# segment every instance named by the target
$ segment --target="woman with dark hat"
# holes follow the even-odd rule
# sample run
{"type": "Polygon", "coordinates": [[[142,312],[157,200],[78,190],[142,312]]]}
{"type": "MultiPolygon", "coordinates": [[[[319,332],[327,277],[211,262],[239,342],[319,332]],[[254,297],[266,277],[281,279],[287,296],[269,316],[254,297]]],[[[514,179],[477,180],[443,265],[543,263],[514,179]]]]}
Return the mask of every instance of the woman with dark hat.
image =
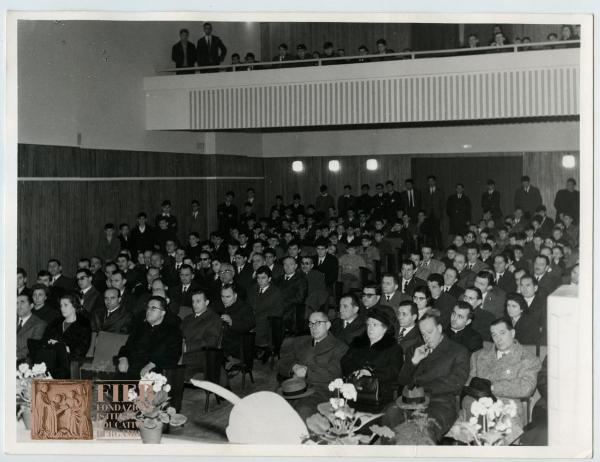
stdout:
{"type": "Polygon", "coordinates": [[[379,384],[379,404],[385,404],[392,401],[398,375],[403,364],[403,352],[396,339],[394,312],[381,306],[376,306],[368,311],[366,323],[366,333],[362,336],[355,339],[341,361],[343,375],[355,380],[364,377],[374,377],[378,379],[379,384]]]}

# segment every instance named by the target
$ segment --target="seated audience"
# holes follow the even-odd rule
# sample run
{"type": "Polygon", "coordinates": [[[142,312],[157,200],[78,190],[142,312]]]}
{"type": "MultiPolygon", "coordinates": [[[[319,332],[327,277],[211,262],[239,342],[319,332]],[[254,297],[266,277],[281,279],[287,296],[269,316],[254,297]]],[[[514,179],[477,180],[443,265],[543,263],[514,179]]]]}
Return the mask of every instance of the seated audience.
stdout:
{"type": "Polygon", "coordinates": [[[482,338],[485,341],[491,342],[491,336],[489,328],[495,318],[494,314],[482,308],[482,291],[477,287],[470,287],[464,292],[463,300],[472,306],[473,310],[473,316],[471,324],[472,329],[476,331],[482,338]]]}
{"type": "Polygon", "coordinates": [[[57,319],[61,317],[60,311],[53,306],[48,299],[50,292],[49,288],[45,285],[36,283],[31,287],[33,303],[34,304],[32,312],[34,315],[46,322],[47,326],[51,324],[57,319]]]}
{"type": "Polygon", "coordinates": [[[339,317],[331,321],[331,333],[336,337],[348,345],[352,343],[354,339],[363,335],[366,328],[364,315],[360,312],[360,304],[358,298],[353,293],[348,293],[341,296],[339,304],[339,317]]]}

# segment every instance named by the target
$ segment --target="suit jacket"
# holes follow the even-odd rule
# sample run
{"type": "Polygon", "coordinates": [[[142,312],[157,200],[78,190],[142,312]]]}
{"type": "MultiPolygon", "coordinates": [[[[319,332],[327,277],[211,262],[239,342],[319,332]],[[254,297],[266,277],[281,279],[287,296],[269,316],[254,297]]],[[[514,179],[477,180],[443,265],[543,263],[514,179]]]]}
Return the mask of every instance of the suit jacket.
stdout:
{"type": "Polygon", "coordinates": [[[373,206],[373,202],[372,198],[373,197],[368,194],[361,194],[360,196],[356,197],[355,202],[355,204],[357,211],[362,210],[369,214],[371,213],[373,206]]]}
{"type": "Polygon", "coordinates": [[[205,312],[197,316],[193,313],[184,318],[181,327],[182,333],[185,343],[184,364],[187,356],[189,360],[193,354],[199,352],[204,347],[215,347],[219,346],[223,330],[223,323],[218,315],[209,308],[205,312]]]}
{"type": "Polygon", "coordinates": [[[445,292],[441,292],[440,296],[436,299],[432,299],[432,307],[440,312],[440,320],[444,328],[449,328],[451,316],[455,305],[457,304],[457,299],[449,293],[445,292]]]}
{"type": "Polygon", "coordinates": [[[82,314],[78,314],[75,322],[73,323],[63,332],[63,323],[64,319],[62,316],[46,328],[42,341],[45,343],[48,339],[53,339],[64,344],[70,348],[69,360],[78,360],[84,358],[89,348],[91,339],[91,330],[90,323],[87,317],[82,314]]]}
{"type": "Polygon", "coordinates": [[[541,327],[536,317],[532,314],[524,313],[513,326],[515,333],[515,339],[522,345],[536,345],[540,344],[541,336],[541,327]]]}
{"type": "Polygon", "coordinates": [[[217,313],[219,316],[225,314],[229,315],[232,319],[231,326],[223,321],[223,328],[222,347],[226,355],[230,355],[236,358],[241,358],[241,334],[250,332],[256,326],[255,316],[252,307],[238,297],[235,303],[228,307],[220,306],[212,307],[218,309],[217,313]]]}
{"type": "Polygon", "coordinates": [[[354,339],[364,334],[366,330],[365,317],[359,314],[351,323],[344,327],[344,322],[341,318],[337,318],[332,321],[330,331],[334,336],[348,345],[350,345],[354,339]]]}
{"type": "Polygon", "coordinates": [[[242,271],[238,273],[238,267],[234,266],[236,273],[234,280],[241,286],[245,289],[246,293],[248,293],[250,289],[255,282],[253,275],[254,271],[251,263],[246,263],[242,271]]]}
{"type": "Polygon", "coordinates": [[[170,300],[176,303],[180,306],[192,307],[192,295],[194,291],[201,289],[201,286],[195,281],[193,279],[185,294],[182,293],[184,287],[180,284],[175,286],[169,289],[169,296],[170,300]]]}
{"type": "Polygon", "coordinates": [[[318,256],[314,258],[315,262],[315,269],[321,272],[325,275],[325,285],[330,289],[337,280],[339,269],[339,264],[338,259],[334,256],[327,253],[321,265],[318,264],[319,260],[318,256]]]}
{"type": "Polygon", "coordinates": [[[103,234],[100,238],[96,247],[96,254],[104,261],[114,261],[121,251],[121,241],[117,235],[113,235],[113,237],[109,243],[106,237],[103,232],[103,234]]]}
{"type": "Polygon", "coordinates": [[[247,293],[247,302],[253,309],[256,322],[256,345],[261,346],[268,345],[271,340],[269,317],[283,317],[283,307],[282,294],[278,287],[271,283],[266,291],[260,295],[258,285],[254,284],[247,293]]]}
{"type": "Polygon", "coordinates": [[[401,347],[403,351],[404,358],[404,362],[410,361],[413,355],[415,349],[423,344],[423,339],[420,330],[416,324],[408,333],[406,333],[402,340],[397,341],[401,347]]]}
{"type": "Polygon", "coordinates": [[[516,340],[508,353],[497,359],[497,352],[495,346],[478,351],[472,354],[469,378],[478,377],[491,380],[494,394],[498,397],[505,398],[526,398],[532,396],[536,389],[537,381],[537,375],[541,368],[541,363],[538,357],[522,347],[516,340]]]}
{"type": "Polygon", "coordinates": [[[91,326],[92,332],[98,332],[103,331],[120,334],[129,334],[130,329],[133,318],[133,313],[122,306],[120,306],[107,317],[108,311],[105,306],[101,308],[94,310],[91,315],[91,326]]]}
{"type": "Polygon", "coordinates": [[[570,192],[566,189],[560,189],[556,194],[554,202],[554,206],[557,212],[557,217],[562,213],[569,213],[573,218],[576,225],[579,221],[579,214],[580,192],[575,190],[572,192],[570,192]]]}
{"type": "Polygon", "coordinates": [[[404,283],[404,279],[400,277],[399,289],[402,293],[412,298],[415,288],[421,286],[428,286],[425,280],[420,279],[414,276],[408,282],[404,288],[404,292],[402,292],[403,287],[404,283]]]}
{"type": "Polygon", "coordinates": [[[495,284],[506,293],[508,294],[516,292],[517,287],[515,279],[513,273],[507,270],[506,270],[502,276],[495,284]]]}
{"type": "Polygon", "coordinates": [[[503,216],[502,213],[500,203],[500,191],[494,190],[491,194],[487,191],[484,192],[481,197],[481,206],[483,211],[489,210],[491,213],[493,218],[497,219],[503,216]]]}
{"type": "Polygon", "coordinates": [[[349,348],[346,344],[329,333],[327,337],[313,346],[313,339],[310,335],[293,338],[290,342],[286,343],[282,349],[281,354],[281,358],[278,364],[278,372],[281,376],[290,377],[293,375],[292,368],[296,363],[307,367],[307,374],[305,379],[307,383],[321,389],[327,389],[329,383],[335,379],[342,377],[341,359],[349,348]]]}
{"type": "Polygon", "coordinates": [[[36,310],[35,306],[31,313],[43,320],[48,325],[52,324],[55,320],[62,317],[60,310],[59,310],[54,307],[47,301],[41,308],[37,309],[36,310]]]}
{"type": "Polygon", "coordinates": [[[426,282],[429,275],[436,273],[437,274],[443,274],[445,268],[445,264],[439,260],[431,258],[429,262],[421,262],[414,276],[426,282]]]}
{"type": "Polygon", "coordinates": [[[520,207],[522,208],[526,215],[532,215],[535,211],[538,206],[542,205],[542,200],[541,195],[539,189],[535,187],[530,185],[528,194],[521,186],[515,191],[514,200],[514,204],[515,208],[520,207]]]}
{"type": "Polygon", "coordinates": [[[488,342],[492,341],[490,329],[490,326],[493,321],[499,317],[484,309],[478,308],[474,310],[474,316],[470,325],[473,330],[479,333],[483,340],[488,342]]]}
{"type": "Polygon", "coordinates": [[[324,274],[313,268],[312,270],[305,274],[308,286],[307,291],[307,297],[305,301],[306,306],[313,311],[317,310],[323,306],[327,300],[328,296],[327,289],[325,285],[324,274]]]}
{"type": "Polygon", "coordinates": [[[464,289],[456,283],[450,287],[449,292],[445,292],[443,293],[447,293],[457,300],[463,295],[464,291],[464,289]]]}
{"type": "Polygon", "coordinates": [[[418,212],[421,208],[422,203],[421,198],[421,192],[413,187],[413,204],[409,206],[409,198],[407,190],[401,192],[399,196],[400,208],[414,220],[416,217],[418,212]]]}
{"type": "Polygon", "coordinates": [[[495,318],[503,317],[505,308],[506,294],[501,288],[494,286],[486,293],[488,294],[483,294],[483,299],[481,307],[485,310],[493,314],[495,318]]]}
{"type": "Polygon", "coordinates": [[[471,200],[463,193],[460,199],[457,194],[450,195],[447,200],[446,207],[446,211],[449,218],[449,234],[464,234],[467,229],[467,222],[471,222],[471,200]]]}
{"type": "Polygon", "coordinates": [[[450,328],[445,330],[445,335],[451,340],[457,343],[462,345],[466,348],[472,353],[483,348],[483,339],[481,335],[468,324],[465,328],[460,331],[456,332],[450,328]]]}
{"type": "Polygon", "coordinates": [[[469,376],[469,351],[463,346],[444,337],[438,346],[425,358],[416,365],[412,364],[412,358],[405,362],[400,372],[398,379],[401,385],[414,385],[422,386],[427,394],[432,398],[442,399],[452,404],[452,409],[456,414],[455,397],[459,395],[469,376]]]}
{"type": "Polygon", "coordinates": [[[481,260],[477,259],[477,260],[473,266],[470,270],[471,271],[477,275],[479,272],[489,268],[487,264],[483,263],[481,260]]]}
{"type": "Polygon", "coordinates": [[[541,292],[547,296],[553,292],[561,285],[561,281],[560,277],[556,277],[553,273],[555,272],[546,272],[542,277],[542,278],[538,280],[538,292],[541,292]]]}
{"type": "Polygon", "coordinates": [[[339,216],[344,217],[349,209],[354,209],[356,205],[356,198],[354,195],[350,195],[347,197],[344,195],[339,195],[337,202],[337,208],[339,216]]]}
{"type": "Polygon", "coordinates": [[[464,289],[465,289],[474,285],[474,282],[476,277],[476,273],[472,271],[469,270],[465,267],[466,268],[462,270],[464,271],[459,272],[459,279],[457,283],[457,285],[464,289]]]}
{"type": "Polygon", "coordinates": [[[297,272],[287,281],[283,275],[275,281],[275,285],[279,288],[282,294],[283,308],[283,313],[295,313],[297,308],[301,306],[303,307],[308,293],[308,283],[304,274],[300,272],[297,272]]]}
{"type": "Polygon", "coordinates": [[[292,67],[296,65],[294,64],[283,64],[284,61],[291,61],[295,59],[293,55],[289,53],[285,53],[285,54],[282,58],[279,54],[273,57],[271,61],[276,62],[271,66],[274,68],[279,68],[292,67]]]}
{"type": "Polygon", "coordinates": [[[88,315],[93,311],[103,306],[104,303],[102,294],[94,287],[92,285],[84,295],[82,300],[80,296],[80,300],[82,301],[82,307],[88,315]]]}
{"type": "Polygon", "coordinates": [[[202,215],[199,210],[195,218],[192,211],[187,217],[188,230],[188,234],[192,232],[196,232],[202,235],[203,229],[205,222],[202,215]]]}
{"type": "MultiPolygon", "coordinates": [[[[271,269],[270,267],[272,274],[272,281],[274,281],[278,279],[284,275],[284,271],[282,265],[277,263],[275,263],[271,269]]],[[[337,278],[337,272],[336,274],[336,280],[337,278]]]]}
{"type": "Polygon", "coordinates": [[[199,39],[197,43],[197,57],[196,59],[198,66],[216,66],[222,63],[225,58],[227,51],[227,49],[221,40],[218,36],[211,35],[211,42],[209,47],[206,40],[206,36],[199,39]]]}
{"type": "Polygon", "coordinates": [[[140,230],[138,226],[135,226],[131,232],[131,246],[132,254],[136,256],[137,252],[148,250],[154,250],[155,240],[155,232],[154,228],[146,224],[143,234],[140,230]]]}
{"type": "Polygon", "coordinates": [[[59,275],[61,276],[55,280],[51,285],[56,288],[61,290],[62,294],[72,292],[76,290],[77,286],[74,279],[68,277],[63,275],[59,275]]]}
{"type": "Polygon", "coordinates": [[[32,314],[30,317],[17,332],[17,361],[23,360],[27,360],[29,356],[28,344],[27,343],[29,339],[34,339],[38,340],[42,338],[48,324],[40,318],[32,314]]]}
{"type": "Polygon", "coordinates": [[[397,309],[402,301],[407,300],[411,300],[411,296],[404,294],[398,289],[392,296],[388,302],[386,299],[386,295],[382,294],[380,299],[379,304],[384,306],[388,306],[394,309],[397,309]]]}
{"type": "Polygon", "coordinates": [[[194,67],[196,62],[196,57],[197,53],[194,44],[188,41],[186,45],[187,64],[186,62],[184,66],[184,50],[181,41],[180,41],[173,45],[172,49],[171,60],[176,63],[176,68],[187,67],[194,67]]]}
{"type": "Polygon", "coordinates": [[[445,197],[443,193],[437,185],[433,194],[428,186],[422,195],[422,206],[426,213],[428,217],[438,219],[438,220],[442,218],[444,209],[445,197]]]}

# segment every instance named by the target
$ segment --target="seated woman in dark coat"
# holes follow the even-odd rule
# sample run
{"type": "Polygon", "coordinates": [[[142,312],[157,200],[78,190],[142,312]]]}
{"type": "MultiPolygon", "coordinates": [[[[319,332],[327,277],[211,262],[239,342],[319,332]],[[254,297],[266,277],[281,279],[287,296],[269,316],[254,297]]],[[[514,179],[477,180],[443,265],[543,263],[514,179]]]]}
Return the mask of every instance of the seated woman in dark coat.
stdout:
{"type": "Polygon", "coordinates": [[[392,401],[396,381],[403,364],[403,352],[396,339],[396,334],[391,313],[379,307],[374,307],[368,311],[366,323],[366,334],[355,339],[341,361],[343,376],[353,376],[357,378],[364,376],[370,376],[377,377],[379,381],[380,401],[384,404],[392,401]]]}
{"type": "Polygon", "coordinates": [[[79,311],[80,304],[78,298],[74,295],[69,294],[61,297],[60,302],[60,308],[62,316],[47,327],[41,343],[55,348],[57,361],[55,365],[49,366],[50,372],[53,378],[70,378],[70,361],[83,361],[89,348],[91,337],[91,327],[88,319],[83,312],[79,311]]]}
{"type": "Polygon", "coordinates": [[[527,312],[527,305],[525,300],[521,294],[514,293],[508,295],[505,304],[505,314],[515,331],[515,338],[520,344],[527,345],[537,345],[540,341],[540,327],[534,317],[527,312]]]}

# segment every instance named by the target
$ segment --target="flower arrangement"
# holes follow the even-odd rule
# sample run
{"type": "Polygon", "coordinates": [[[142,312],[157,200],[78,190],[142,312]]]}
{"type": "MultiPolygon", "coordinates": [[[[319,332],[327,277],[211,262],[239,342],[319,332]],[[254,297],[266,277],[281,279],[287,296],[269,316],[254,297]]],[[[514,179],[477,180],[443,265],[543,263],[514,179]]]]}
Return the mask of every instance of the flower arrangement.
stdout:
{"type": "Polygon", "coordinates": [[[517,416],[517,406],[515,402],[511,400],[504,402],[501,400],[494,401],[491,397],[482,397],[472,403],[470,409],[472,416],[467,420],[463,420],[456,423],[449,432],[454,439],[468,444],[483,445],[491,445],[500,444],[502,439],[509,434],[513,433],[515,425],[512,419],[517,416]]]}
{"type": "Polygon", "coordinates": [[[337,397],[330,398],[329,402],[321,403],[318,407],[319,413],[313,415],[305,421],[311,434],[303,443],[308,444],[323,444],[338,445],[361,444],[370,444],[376,436],[391,439],[395,437],[394,431],[385,426],[373,425],[369,428],[371,435],[356,433],[365,425],[382,415],[358,412],[348,405],[348,401],[357,401],[357,391],[353,384],[347,383],[338,378],[330,383],[328,387],[331,392],[336,392],[337,397]]]}
{"type": "Polygon", "coordinates": [[[47,371],[46,365],[43,362],[39,364],[34,364],[31,369],[27,363],[23,363],[18,366],[16,373],[16,391],[17,403],[22,406],[31,406],[31,393],[32,383],[34,379],[52,379],[51,375],[47,371]]]}
{"type": "Polygon", "coordinates": [[[124,412],[118,415],[119,421],[136,420],[138,428],[143,427],[149,429],[153,429],[162,424],[169,424],[172,426],[181,426],[187,421],[187,417],[181,414],[176,413],[176,409],[168,405],[170,399],[168,394],[171,389],[165,376],[152,372],[143,375],[138,385],[140,395],[133,389],[129,389],[128,394],[129,401],[134,403],[137,410],[124,412]]]}

